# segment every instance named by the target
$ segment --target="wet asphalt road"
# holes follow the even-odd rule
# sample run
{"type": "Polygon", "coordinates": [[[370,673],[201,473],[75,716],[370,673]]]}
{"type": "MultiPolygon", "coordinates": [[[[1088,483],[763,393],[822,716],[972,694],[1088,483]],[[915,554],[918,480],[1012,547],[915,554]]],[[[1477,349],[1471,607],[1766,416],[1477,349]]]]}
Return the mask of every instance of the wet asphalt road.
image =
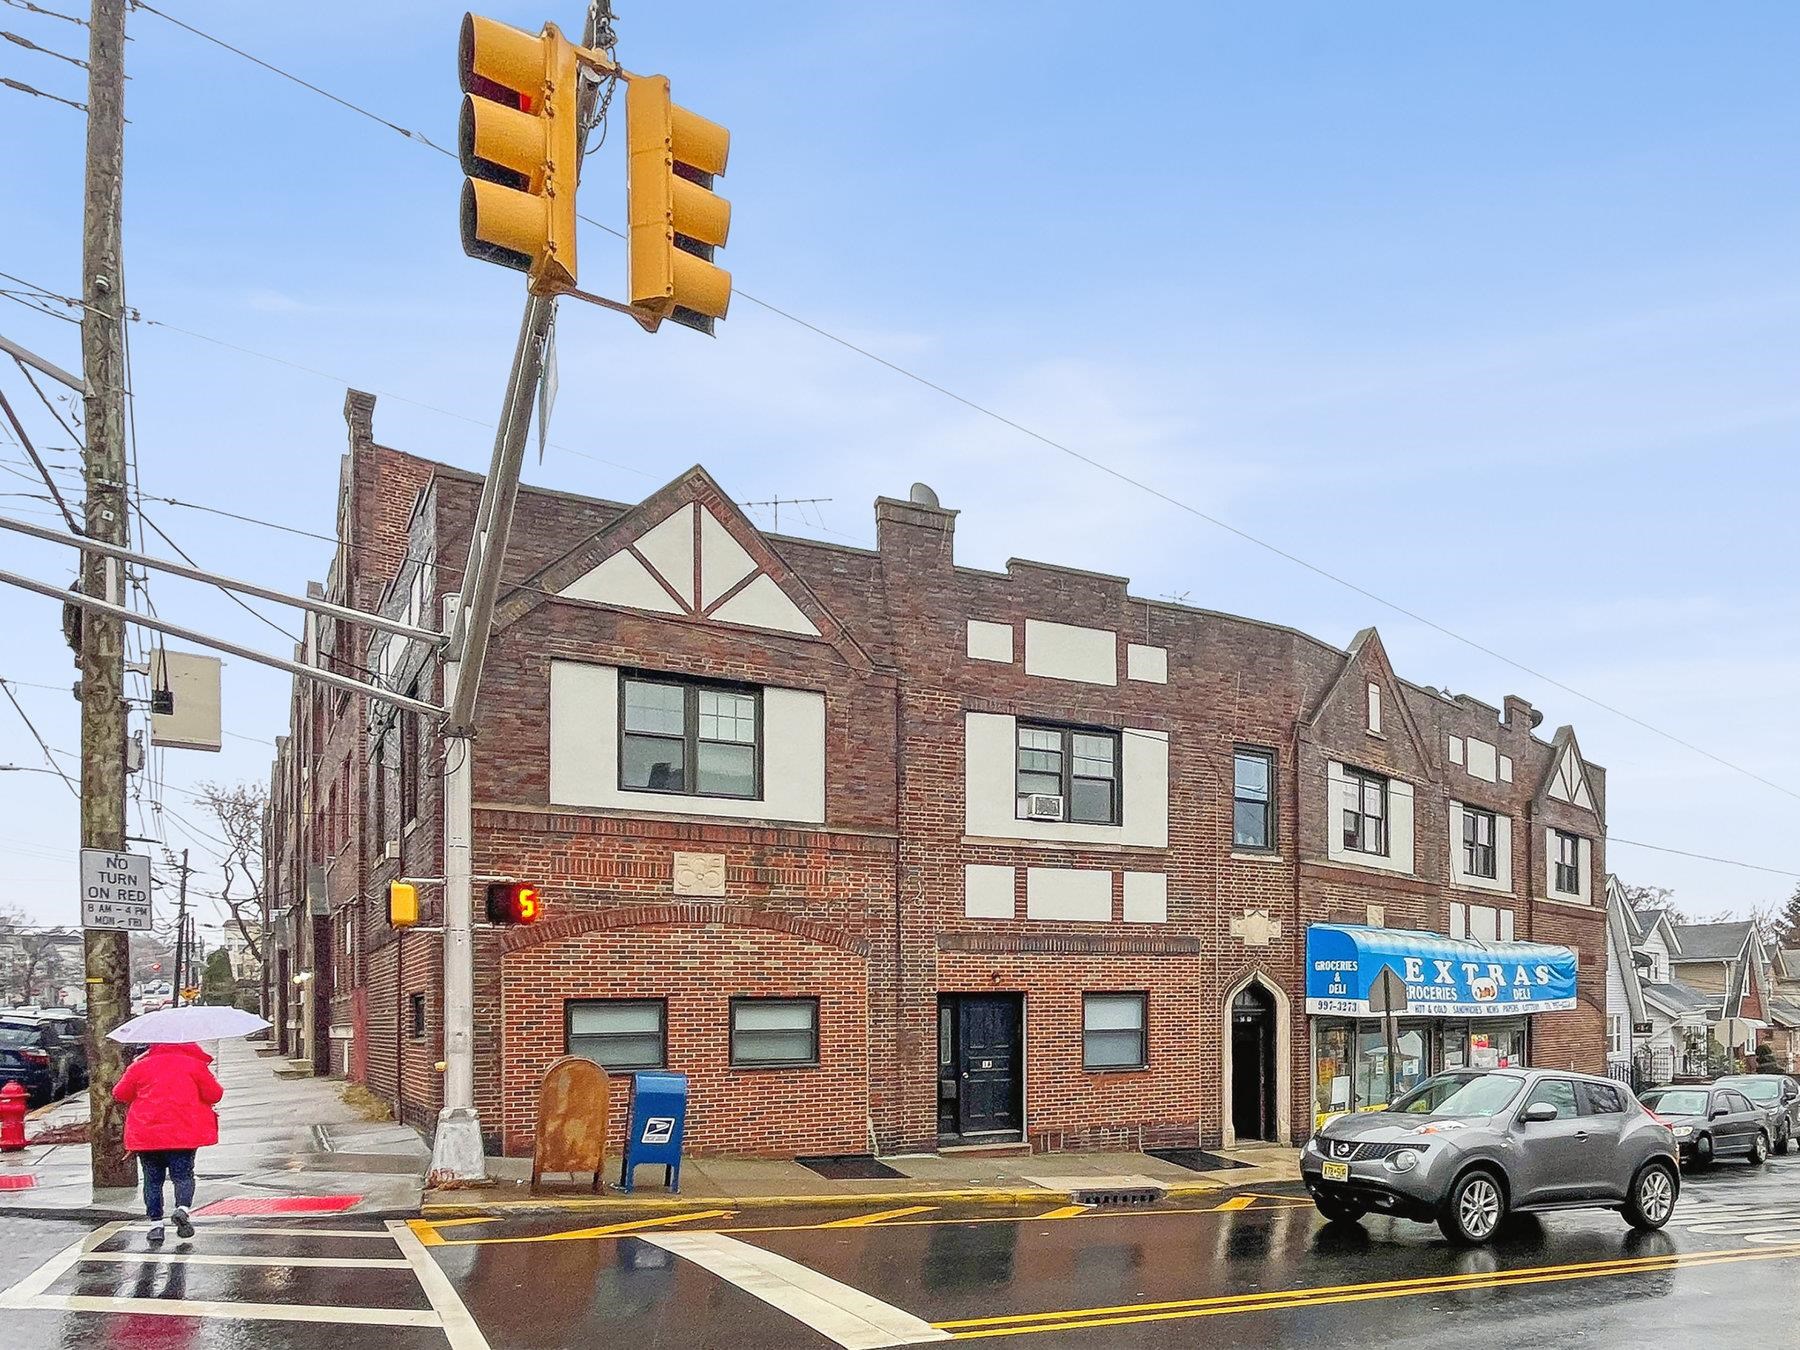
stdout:
{"type": "MultiPolygon", "coordinates": [[[[230,1347],[234,1350],[364,1347],[551,1350],[626,1342],[632,1347],[803,1347],[858,1343],[928,1337],[1087,1347],[1299,1345],[1433,1347],[1472,1336],[1501,1345],[1623,1347],[1691,1345],[1800,1348],[1800,1153],[1756,1169],[1733,1163],[1687,1179],[1674,1222],[1661,1234],[1635,1234],[1613,1213],[1569,1213],[1516,1220],[1492,1249],[1452,1249],[1432,1227],[1376,1218],[1357,1226],[1325,1225],[1293,1188],[1203,1197],[1183,1207],[1120,1211],[883,1206],[652,1214],[566,1210],[494,1220],[413,1224],[398,1235],[381,1223],[351,1219],[207,1227],[184,1249],[171,1239],[164,1252],[224,1257],[228,1264],[145,1260],[142,1231],[112,1232],[20,1307],[0,1307],[0,1346],[30,1350],[81,1347],[230,1347]],[[784,1310],[746,1291],[775,1280],[784,1310]],[[144,1299],[186,1316],[152,1316],[144,1299]]],[[[0,1289],[9,1289],[95,1225],[0,1219],[0,1289]]]]}

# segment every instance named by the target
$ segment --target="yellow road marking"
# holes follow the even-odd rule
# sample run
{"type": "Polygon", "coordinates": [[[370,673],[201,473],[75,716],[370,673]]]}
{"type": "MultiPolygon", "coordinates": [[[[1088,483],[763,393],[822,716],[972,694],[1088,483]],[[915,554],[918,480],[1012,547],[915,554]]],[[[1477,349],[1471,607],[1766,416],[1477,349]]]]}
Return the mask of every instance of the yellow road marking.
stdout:
{"type": "Polygon", "coordinates": [[[1050,1210],[1044,1213],[1032,1217],[1029,1221],[1046,1220],[1058,1220],[1078,1217],[1090,1211],[1093,1206],[1076,1204],[1072,1204],[1050,1210]]]}
{"type": "Polygon", "coordinates": [[[1221,1212],[1240,1211],[1250,1208],[1256,1198],[1252,1196],[1239,1196],[1225,1201],[1214,1207],[1214,1212],[1221,1212]]]}
{"type": "Polygon", "coordinates": [[[503,1245],[563,1241],[575,1241],[627,1235],[640,1230],[657,1228],[704,1219],[730,1218],[736,1211],[726,1210],[688,1212],[548,1234],[504,1238],[440,1239],[436,1245],[503,1245]]]}
{"type": "Polygon", "coordinates": [[[445,1240],[437,1233],[435,1224],[422,1219],[408,1219],[406,1224],[418,1238],[423,1245],[430,1246],[444,1245],[445,1240]]]}
{"type": "Polygon", "coordinates": [[[1261,1311],[1276,1311],[1469,1290],[1601,1278],[1752,1261],[1778,1260],[1800,1256],[1800,1243],[1776,1248],[1767,1247],[1668,1255],[1484,1273],[1453,1275],[1217,1297],[941,1322],[934,1326],[952,1332],[957,1339],[974,1339],[1261,1311]]]}
{"type": "Polygon", "coordinates": [[[918,1205],[864,1214],[817,1225],[822,1229],[852,1228],[878,1224],[884,1221],[932,1211],[938,1207],[927,1205],[918,1205]]]}

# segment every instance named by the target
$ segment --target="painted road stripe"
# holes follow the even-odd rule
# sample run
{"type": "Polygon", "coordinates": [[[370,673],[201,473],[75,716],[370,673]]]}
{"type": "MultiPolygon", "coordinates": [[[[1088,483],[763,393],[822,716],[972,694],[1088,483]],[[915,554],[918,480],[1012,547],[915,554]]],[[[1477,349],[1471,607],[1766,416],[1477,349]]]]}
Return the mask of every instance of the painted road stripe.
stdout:
{"type": "Polygon", "coordinates": [[[1637,1258],[1563,1266],[1522,1268],[1510,1271],[1417,1278],[1407,1280],[1218,1296],[1207,1298],[940,1322],[938,1328],[953,1331],[959,1340],[1262,1311],[1276,1311],[1440,1293],[1639,1274],[1748,1261],[1782,1260],[1800,1256],[1800,1243],[1783,1250],[1743,1249],[1637,1258]]]}
{"type": "Polygon", "coordinates": [[[100,1226],[62,1251],[0,1295],[0,1307],[23,1307],[42,1295],[59,1278],[80,1263],[83,1258],[128,1226],[125,1222],[115,1222],[100,1226]]]}
{"type": "Polygon", "coordinates": [[[435,1318],[447,1337],[452,1350],[489,1350],[488,1343],[449,1280],[407,1224],[401,1221],[388,1221],[386,1227],[414,1272],[435,1313],[435,1318]]]}
{"type": "Polygon", "coordinates": [[[880,1211],[824,1223],[818,1226],[823,1229],[853,1228],[877,1224],[884,1221],[933,1211],[937,1206],[919,1205],[880,1211]]]}
{"type": "Polygon", "coordinates": [[[1240,1211],[1250,1208],[1254,1201],[1255,1197],[1249,1196],[1239,1196],[1225,1201],[1214,1207],[1215,1212],[1223,1212],[1240,1211]]]}
{"type": "MultiPolygon", "coordinates": [[[[572,1241],[629,1236],[644,1230],[701,1220],[733,1217],[735,1210],[712,1210],[676,1214],[540,1235],[533,1235],[505,1238],[437,1239],[431,1246],[502,1245],[562,1241],[572,1241]]],[[[428,1223],[432,1221],[415,1220],[410,1223],[428,1223]]]]}
{"type": "MultiPolygon", "coordinates": [[[[389,1234],[381,1229],[354,1230],[340,1229],[243,1226],[201,1224],[196,1226],[197,1237],[217,1235],[242,1236],[274,1236],[316,1238],[366,1239],[390,1240],[389,1234]]],[[[145,1232],[150,1225],[145,1222],[118,1225],[123,1230],[145,1232]]]]}
{"type": "Polygon", "coordinates": [[[100,1261],[232,1266],[257,1266],[309,1268],[409,1269],[410,1262],[396,1258],[364,1258],[308,1257],[273,1255],[229,1255],[208,1253],[121,1250],[105,1252],[96,1251],[83,1254],[83,1263],[100,1261]]]}
{"type": "Polygon", "coordinates": [[[35,1310],[127,1314],[239,1320],[258,1320],[435,1328],[441,1324],[435,1311],[381,1308],[202,1301],[155,1298],[57,1295],[40,1295],[19,1306],[35,1310]]]}
{"type": "Polygon", "coordinates": [[[881,1347],[949,1340],[949,1333],[895,1307],[772,1252],[757,1248],[720,1233],[670,1233],[645,1235],[640,1240],[689,1260],[814,1330],[847,1350],[876,1350],[881,1347]]]}
{"type": "Polygon", "coordinates": [[[1030,1221],[1045,1220],[1059,1220],[1079,1217],[1088,1212],[1093,1207],[1089,1205],[1072,1204],[1053,1209],[1041,1214],[1032,1217],[1030,1221]]]}

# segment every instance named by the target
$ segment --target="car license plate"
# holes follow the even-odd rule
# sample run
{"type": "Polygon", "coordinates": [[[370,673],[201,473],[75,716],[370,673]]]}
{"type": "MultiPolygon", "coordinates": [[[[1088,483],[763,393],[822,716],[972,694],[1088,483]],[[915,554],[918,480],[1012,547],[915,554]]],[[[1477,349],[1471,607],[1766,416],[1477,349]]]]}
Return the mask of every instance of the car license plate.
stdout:
{"type": "Polygon", "coordinates": [[[1350,1169],[1347,1163],[1326,1161],[1323,1165],[1322,1171],[1324,1179],[1328,1181],[1348,1181],[1350,1174],[1350,1169]]]}

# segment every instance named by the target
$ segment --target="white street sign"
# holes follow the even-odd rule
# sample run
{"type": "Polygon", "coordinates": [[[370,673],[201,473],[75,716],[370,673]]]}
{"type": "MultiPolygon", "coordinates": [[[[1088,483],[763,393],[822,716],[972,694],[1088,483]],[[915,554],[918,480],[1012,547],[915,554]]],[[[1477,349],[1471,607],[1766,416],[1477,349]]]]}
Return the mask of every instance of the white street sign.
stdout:
{"type": "Polygon", "coordinates": [[[135,855],[96,849],[82,849],[80,869],[82,925],[90,929],[150,931],[152,925],[150,859],[148,855],[135,855]]]}

